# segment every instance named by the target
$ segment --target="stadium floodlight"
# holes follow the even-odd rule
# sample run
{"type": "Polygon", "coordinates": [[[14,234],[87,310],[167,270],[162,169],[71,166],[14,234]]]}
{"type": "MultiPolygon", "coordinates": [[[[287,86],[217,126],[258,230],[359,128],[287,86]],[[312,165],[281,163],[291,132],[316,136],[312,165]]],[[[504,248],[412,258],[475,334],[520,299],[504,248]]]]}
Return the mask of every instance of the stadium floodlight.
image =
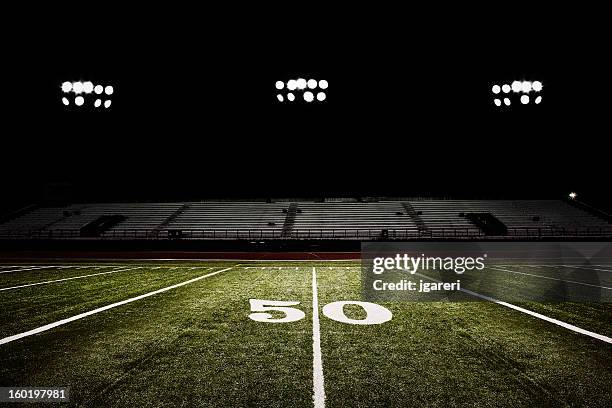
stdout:
{"type": "Polygon", "coordinates": [[[328,81],[326,80],[320,80],[319,83],[319,87],[322,89],[327,89],[328,87],[328,81]]]}
{"type": "Polygon", "coordinates": [[[322,101],[321,102],[325,100],[326,98],[326,94],[323,92],[319,92],[316,97],[318,101],[322,101]]]}
{"type": "Polygon", "coordinates": [[[293,93],[288,93],[287,95],[287,99],[291,102],[293,102],[295,99],[295,97],[293,93]]]}
{"type": "Polygon", "coordinates": [[[67,93],[71,91],[72,89],[72,83],[68,81],[62,83],[61,88],[64,93],[67,93]]]}
{"type": "Polygon", "coordinates": [[[570,192],[569,197],[570,199],[575,200],[577,196],[577,193],[573,192],[570,192]]]}
{"type": "Polygon", "coordinates": [[[516,93],[520,92],[521,91],[522,83],[519,81],[513,81],[511,87],[512,91],[516,93]]]}
{"type": "Polygon", "coordinates": [[[296,80],[289,80],[287,83],[287,89],[291,91],[295,90],[297,87],[297,85],[296,80]]]}
{"type": "Polygon", "coordinates": [[[106,100],[104,103],[104,107],[107,108],[109,108],[111,105],[111,100],[106,100]]]}
{"type": "Polygon", "coordinates": [[[303,90],[306,88],[307,84],[306,80],[302,78],[300,78],[296,80],[296,83],[297,89],[302,90],[303,90]]]}
{"type": "Polygon", "coordinates": [[[93,90],[94,86],[92,82],[88,81],[83,83],[83,92],[87,94],[91,93],[93,90]]]}
{"type": "Polygon", "coordinates": [[[279,102],[283,102],[284,100],[284,99],[283,95],[279,94],[277,94],[277,98],[279,102]]]}
{"type": "Polygon", "coordinates": [[[108,85],[109,86],[106,86],[104,90],[107,96],[108,95],[112,95],[114,91],[114,88],[112,86],[108,85]]]}
{"type": "Polygon", "coordinates": [[[70,102],[69,101],[66,97],[63,97],[62,99],[62,103],[66,106],[68,106],[70,102]]]}
{"type": "Polygon", "coordinates": [[[314,79],[309,79],[307,82],[307,87],[310,89],[315,89],[317,86],[317,81],[314,79]]]}
{"type": "Polygon", "coordinates": [[[282,81],[276,81],[275,86],[277,90],[282,90],[284,87],[284,82],[282,81]]]}
{"type": "Polygon", "coordinates": [[[496,84],[492,86],[492,92],[495,94],[499,94],[501,90],[500,86],[496,84]]]}
{"type": "Polygon", "coordinates": [[[99,107],[100,107],[102,102],[101,99],[96,99],[94,103],[94,107],[98,108],[99,107]]]}
{"type": "Polygon", "coordinates": [[[500,105],[501,107],[501,100],[496,98],[495,100],[494,98],[494,104],[499,107],[500,105]]]}
{"type": "Polygon", "coordinates": [[[521,89],[523,93],[527,93],[531,92],[532,88],[532,83],[529,81],[523,81],[521,84],[521,89]]]}
{"type": "Polygon", "coordinates": [[[304,93],[303,97],[306,102],[312,102],[314,100],[314,96],[312,92],[308,91],[304,93]]]}
{"type": "Polygon", "coordinates": [[[501,89],[502,89],[503,94],[504,93],[509,93],[511,89],[510,85],[506,84],[504,84],[501,89]]]}
{"type": "Polygon", "coordinates": [[[504,100],[503,100],[505,105],[508,106],[512,105],[511,104],[511,102],[509,98],[504,98],[504,100]]]}
{"type": "Polygon", "coordinates": [[[75,104],[78,106],[82,106],[84,103],[84,98],[81,96],[77,96],[75,99],[75,104]]]}
{"type": "Polygon", "coordinates": [[[534,81],[531,86],[534,92],[540,92],[542,89],[542,83],[539,81],[534,81]]]}
{"type": "Polygon", "coordinates": [[[521,105],[522,104],[528,104],[529,102],[529,96],[527,95],[522,95],[520,98],[521,105]]]}
{"type": "Polygon", "coordinates": [[[73,91],[75,94],[79,94],[83,92],[83,83],[81,82],[74,82],[72,86],[73,91]]]}
{"type": "Polygon", "coordinates": [[[542,96],[538,96],[538,98],[537,96],[534,102],[536,104],[540,104],[542,100],[542,96]]]}
{"type": "Polygon", "coordinates": [[[99,95],[102,94],[104,89],[102,85],[96,85],[94,89],[94,92],[99,95]]]}

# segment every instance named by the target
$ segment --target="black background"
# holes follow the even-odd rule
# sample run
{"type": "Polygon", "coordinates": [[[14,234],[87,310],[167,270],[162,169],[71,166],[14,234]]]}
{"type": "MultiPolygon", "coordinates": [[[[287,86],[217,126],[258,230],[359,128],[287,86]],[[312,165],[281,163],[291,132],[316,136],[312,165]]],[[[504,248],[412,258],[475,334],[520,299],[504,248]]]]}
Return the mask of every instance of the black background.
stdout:
{"type": "Polygon", "coordinates": [[[68,182],[78,199],[105,200],[157,200],[240,197],[407,196],[562,198],[575,189],[585,201],[606,205],[609,201],[607,129],[609,73],[605,38],[595,10],[541,10],[513,5],[506,10],[452,9],[440,4],[433,9],[331,8],[308,3],[296,9],[234,5],[225,9],[180,9],[169,6],[92,9],[64,7],[31,15],[18,14],[3,61],[8,70],[4,84],[2,154],[4,203],[41,200],[49,183],[68,182]],[[111,110],[93,109],[91,96],[84,108],[62,106],[60,86],[64,80],[86,80],[115,86],[111,110]],[[544,85],[542,105],[521,106],[515,96],[511,107],[495,108],[490,86],[516,80],[541,80],[544,85]],[[277,102],[274,81],[300,77],[329,80],[326,102],[277,102]]]}

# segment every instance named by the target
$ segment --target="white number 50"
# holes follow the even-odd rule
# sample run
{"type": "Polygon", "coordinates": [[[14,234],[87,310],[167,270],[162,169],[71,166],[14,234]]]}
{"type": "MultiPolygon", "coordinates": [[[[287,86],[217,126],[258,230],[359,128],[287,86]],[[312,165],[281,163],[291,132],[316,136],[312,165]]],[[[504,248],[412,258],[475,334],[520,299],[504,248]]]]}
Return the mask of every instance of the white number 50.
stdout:
{"type": "MultiPolygon", "coordinates": [[[[323,315],[333,320],[343,323],[358,325],[365,325],[382,324],[392,319],[392,313],[386,308],[380,305],[368,302],[352,301],[339,301],[325,305],[322,310],[323,315]],[[345,315],[344,310],[344,305],[357,305],[362,307],[366,313],[366,318],[359,320],[350,318],[345,315]]],[[[276,301],[268,300],[250,299],[251,311],[256,312],[249,315],[249,318],[255,321],[271,323],[284,323],[298,321],[305,317],[305,313],[298,309],[287,306],[295,306],[301,303],[296,301],[276,301]],[[268,311],[277,311],[285,313],[284,317],[275,319],[270,313],[264,313],[268,311]]]]}

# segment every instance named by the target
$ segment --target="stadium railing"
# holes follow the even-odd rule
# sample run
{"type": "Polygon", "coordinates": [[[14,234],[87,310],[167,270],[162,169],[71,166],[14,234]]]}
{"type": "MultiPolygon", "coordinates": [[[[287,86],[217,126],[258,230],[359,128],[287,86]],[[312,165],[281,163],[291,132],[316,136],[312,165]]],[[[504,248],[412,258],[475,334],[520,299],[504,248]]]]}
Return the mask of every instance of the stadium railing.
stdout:
{"type": "Polygon", "coordinates": [[[520,227],[508,228],[507,234],[502,236],[487,236],[480,229],[460,227],[431,229],[425,230],[403,229],[369,229],[355,228],[333,229],[294,229],[289,235],[283,234],[282,229],[221,229],[199,230],[181,230],[179,235],[166,230],[150,230],[136,229],[112,230],[93,238],[82,238],[78,230],[70,229],[0,231],[0,239],[12,240],[37,239],[126,240],[249,240],[283,239],[307,240],[328,239],[377,240],[445,239],[498,239],[596,237],[612,238],[612,226],[607,227],[579,227],[575,228],[553,227],[520,227]]]}

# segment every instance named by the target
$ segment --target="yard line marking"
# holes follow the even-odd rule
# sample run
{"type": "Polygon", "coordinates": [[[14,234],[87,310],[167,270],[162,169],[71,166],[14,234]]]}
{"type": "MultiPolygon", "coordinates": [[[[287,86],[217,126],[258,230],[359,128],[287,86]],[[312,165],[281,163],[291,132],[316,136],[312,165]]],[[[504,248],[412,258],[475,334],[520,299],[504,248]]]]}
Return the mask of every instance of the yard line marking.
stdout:
{"type": "MultiPolygon", "coordinates": [[[[463,288],[459,289],[470,295],[501,305],[551,323],[581,334],[612,344],[612,338],[589,331],[564,322],[532,311],[497,299],[463,288]]],[[[443,283],[440,280],[418,273],[415,274],[439,283],[443,283]]]]}
{"type": "Polygon", "coordinates": [[[312,280],[313,298],[312,302],[313,312],[313,400],[315,408],[325,408],[325,403],[324,378],[323,373],[322,356],[320,340],[319,305],[318,307],[318,293],[316,277],[316,268],[313,267],[312,274],[312,280]]]}
{"type": "Polygon", "coordinates": [[[510,273],[536,277],[539,278],[551,280],[568,283],[587,286],[599,288],[601,289],[612,290],[612,288],[598,285],[581,282],[571,280],[567,280],[551,277],[544,276],[540,275],[523,272],[514,271],[506,269],[493,267],[489,267],[489,269],[510,273]]]}
{"type": "Polygon", "coordinates": [[[17,272],[35,270],[46,269],[51,268],[55,268],[55,266],[44,266],[40,267],[32,267],[24,269],[6,270],[4,270],[0,271],[0,274],[7,273],[17,272]]]}
{"type": "Polygon", "coordinates": [[[128,299],[92,310],[84,313],[49,324],[40,327],[35,329],[0,339],[0,345],[6,344],[16,340],[44,332],[52,329],[89,316],[95,314],[120,306],[139,300],[177,288],[193,283],[198,281],[218,274],[233,268],[232,266],[228,268],[217,271],[186,281],[164,288],[128,299]]]}
{"type": "Polygon", "coordinates": [[[133,267],[135,268],[122,269],[110,271],[91,274],[74,277],[60,279],[40,282],[30,284],[26,284],[12,287],[0,288],[0,292],[5,291],[22,288],[52,283],[67,281],[95,276],[103,275],[112,273],[132,270],[141,268],[143,267],[133,267]]]}

